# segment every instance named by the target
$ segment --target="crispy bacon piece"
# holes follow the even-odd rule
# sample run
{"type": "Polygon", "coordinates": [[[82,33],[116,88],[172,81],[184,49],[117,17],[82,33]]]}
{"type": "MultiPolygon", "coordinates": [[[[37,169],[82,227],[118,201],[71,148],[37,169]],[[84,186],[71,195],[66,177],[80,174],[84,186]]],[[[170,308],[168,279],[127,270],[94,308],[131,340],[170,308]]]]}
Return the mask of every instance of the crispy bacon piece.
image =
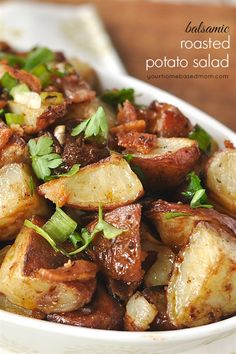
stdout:
{"type": "Polygon", "coordinates": [[[82,103],[88,101],[90,101],[95,98],[96,94],[95,91],[91,90],[88,84],[80,77],[76,74],[72,74],[61,78],[57,78],[56,81],[56,85],[59,87],[60,91],[63,91],[66,97],[71,100],[72,103],[82,103]]]}
{"type": "Polygon", "coordinates": [[[113,330],[117,330],[122,329],[124,309],[118,302],[108,295],[106,291],[99,286],[95,298],[92,303],[88,306],[76,311],[66,313],[56,314],[51,314],[47,316],[47,320],[55,322],[64,324],[91,328],[113,330]]]}
{"type": "Polygon", "coordinates": [[[156,134],[162,137],[187,137],[192,128],[190,121],[186,118],[178,108],[172,105],[164,103],[160,103],[157,101],[153,101],[148,108],[139,110],[139,119],[145,119],[147,126],[146,131],[149,133],[156,134]]]}
{"type": "Polygon", "coordinates": [[[141,120],[138,120],[132,121],[115,126],[110,129],[111,134],[126,133],[133,131],[136,132],[145,132],[146,127],[146,123],[145,121],[140,119],[141,120]]]}
{"type": "Polygon", "coordinates": [[[0,150],[2,150],[8,142],[12,135],[13,135],[13,131],[3,122],[0,121],[0,150]]]}
{"type": "Polygon", "coordinates": [[[7,65],[2,65],[3,69],[4,72],[8,72],[11,76],[20,81],[24,83],[33,91],[39,93],[41,90],[41,84],[39,79],[35,76],[28,72],[24,70],[20,70],[7,65]]]}
{"type": "MultiPolygon", "coordinates": [[[[102,234],[98,234],[94,240],[88,252],[94,261],[100,265],[102,270],[107,276],[117,280],[121,280],[125,282],[137,282],[141,280],[143,275],[143,272],[141,268],[141,261],[140,229],[141,207],[139,204],[134,204],[119,208],[105,214],[104,219],[110,224],[125,231],[122,234],[112,239],[105,239],[102,234]]],[[[95,226],[96,222],[94,222],[88,226],[90,232],[95,226]]]]}
{"type": "Polygon", "coordinates": [[[137,112],[135,107],[130,101],[126,100],[123,105],[122,108],[121,106],[117,115],[117,121],[121,124],[137,120],[137,112]]]}
{"type": "Polygon", "coordinates": [[[71,262],[70,261],[64,264],[64,266],[54,269],[47,269],[43,268],[39,269],[38,274],[39,277],[43,279],[55,282],[59,282],[82,281],[86,281],[90,280],[95,279],[98,268],[96,264],[89,261],[83,260],[81,260],[83,259],[71,262]]]}
{"type": "Polygon", "coordinates": [[[134,132],[130,132],[126,134],[125,133],[117,134],[118,140],[118,145],[123,147],[132,152],[132,151],[137,152],[144,154],[149,153],[157,144],[157,139],[156,135],[152,134],[134,132]]]}
{"type": "MultiPolygon", "coordinates": [[[[63,117],[66,114],[67,110],[67,103],[65,100],[63,103],[56,105],[52,105],[48,106],[46,110],[37,118],[37,131],[43,130],[53,123],[59,118],[63,117]]],[[[25,126],[25,130],[27,133],[31,133],[30,131],[31,127],[29,126],[30,127],[25,126]],[[29,131],[26,130],[28,129],[29,131]]]]}
{"type": "Polygon", "coordinates": [[[106,146],[96,144],[91,142],[85,142],[83,138],[79,138],[75,139],[69,135],[66,138],[64,149],[62,155],[63,160],[69,169],[75,164],[80,164],[82,168],[87,165],[95,163],[109,156],[110,155],[109,151],[106,146]]]}

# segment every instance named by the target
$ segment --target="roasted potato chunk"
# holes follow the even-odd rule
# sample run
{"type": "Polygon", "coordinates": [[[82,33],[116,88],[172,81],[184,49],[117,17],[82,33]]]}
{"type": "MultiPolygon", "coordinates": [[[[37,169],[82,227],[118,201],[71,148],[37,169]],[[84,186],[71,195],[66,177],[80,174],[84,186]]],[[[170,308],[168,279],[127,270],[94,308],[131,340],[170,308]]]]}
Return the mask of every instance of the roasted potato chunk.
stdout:
{"type": "Polygon", "coordinates": [[[40,319],[43,319],[47,316],[42,312],[33,310],[29,310],[22,307],[16,305],[10,302],[7,298],[7,297],[1,294],[0,295],[0,309],[3,310],[20,315],[22,315],[28,317],[40,319]]]}
{"type": "Polygon", "coordinates": [[[126,161],[120,155],[112,155],[112,156],[97,163],[89,165],[81,169],[74,176],[61,178],[47,182],[39,187],[39,193],[59,206],[67,205],[85,210],[97,210],[100,202],[105,210],[109,210],[120,206],[129,204],[133,202],[143,195],[143,188],[141,183],[126,161]]]}
{"type": "Polygon", "coordinates": [[[149,302],[140,292],[136,292],[135,294],[131,296],[131,297],[127,303],[126,307],[126,311],[124,319],[124,326],[126,330],[131,331],[144,331],[148,329],[156,316],[158,312],[158,310],[155,305],[149,302]]]}
{"type": "Polygon", "coordinates": [[[159,199],[157,202],[152,203],[149,210],[145,214],[154,224],[161,238],[162,242],[176,252],[178,250],[187,243],[192,232],[198,221],[213,221],[218,223],[229,230],[229,231],[236,232],[236,221],[228,216],[220,213],[213,209],[209,209],[201,208],[193,209],[188,205],[173,203],[169,203],[159,199]],[[167,217],[169,213],[170,218],[167,217]]]}
{"type": "MultiPolygon", "coordinates": [[[[164,192],[174,188],[182,183],[187,173],[191,171],[199,158],[200,154],[197,142],[186,138],[159,138],[157,141],[157,147],[153,149],[147,154],[143,154],[131,152],[133,155],[131,162],[131,166],[138,168],[142,171],[143,176],[143,182],[146,188],[154,192],[164,192]]],[[[129,154],[129,151],[124,152],[129,154]]]]}
{"type": "MultiPolygon", "coordinates": [[[[120,280],[124,282],[137,282],[141,280],[143,275],[143,272],[141,268],[141,255],[140,232],[141,206],[137,204],[135,205],[131,205],[119,208],[105,214],[104,220],[115,227],[125,231],[114,239],[105,239],[102,234],[98,234],[92,244],[89,253],[93,260],[101,266],[101,270],[109,277],[113,279],[120,280]]],[[[94,222],[87,227],[91,231],[95,226],[96,222],[94,222]]]]}
{"type": "Polygon", "coordinates": [[[51,278],[44,275],[40,269],[57,268],[62,266],[68,260],[59,253],[55,253],[50,245],[42,237],[38,235],[31,229],[23,227],[21,231],[17,237],[15,242],[6,255],[4,260],[0,269],[0,291],[14,304],[29,310],[37,310],[48,313],[73,311],[83,306],[90,301],[96,286],[95,272],[93,279],[80,281],[76,280],[70,281],[62,281],[55,276],[51,278]]]}
{"type": "Polygon", "coordinates": [[[206,183],[211,197],[214,199],[226,209],[227,209],[236,216],[236,149],[226,149],[222,151],[216,152],[210,160],[206,167],[206,183]]]}
{"type": "Polygon", "coordinates": [[[118,330],[122,328],[124,311],[122,306],[114,299],[106,293],[105,289],[99,287],[92,302],[86,307],[76,311],[66,313],[54,314],[49,314],[46,318],[50,321],[82,327],[86,327],[100,329],[114,330],[118,330]]]}
{"type": "Polygon", "coordinates": [[[42,104],[41,108],[36,109],[30,108],[27,105],[19,103],[13,101],[9,101],[8,104],[10,111],[16,114],[20,115],[24,115],[24,122],[22,125],[24,132],[28,134],[34,134],[46,128],[53,123],[58,119],[66,114],[67,109],[67,105],[65,101],[59,104],[42,104]]]}
{"type": "Polygon", "coordinates": [[[236,241],[235,236],[216,225],[206,222],[199,222],[190,237],[189,242],[180,252],[177,258],[167,291],[168,309],[168,314],[171,321],[176,327],[190,327],[202,325],[216,321],[225,316],[232,315],[236,310],[236,275],[235,271],[236,263],[236,241]]]}
{"type": "Polygon", "coordinates": [[[31,169],[27,165],[14,163],[5,166],[0,169],[0,188],[1,192],[0,205],[0,240],[13,239],[21,228],[25,219],[29,218],[34,214],[41,216],[45,216],[49,214],[49,209],[45,201],[38,195],[36,191],[31,191],[30,183],[30,179],[32,175],[31,169]]]}

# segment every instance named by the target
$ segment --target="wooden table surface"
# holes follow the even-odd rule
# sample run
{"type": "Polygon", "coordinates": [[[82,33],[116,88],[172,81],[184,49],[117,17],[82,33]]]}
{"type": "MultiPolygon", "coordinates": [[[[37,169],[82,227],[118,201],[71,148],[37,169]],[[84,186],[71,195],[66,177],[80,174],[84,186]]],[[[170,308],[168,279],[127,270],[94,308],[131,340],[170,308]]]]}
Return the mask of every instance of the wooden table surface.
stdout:
{"type": "MultiPolygon", "coordinates": [[[[236,7],[180,4],[171,4],[143,1],[113,1],[89,1],[95,3],[108,32],[129,74],[168,91],[182,98],[210,114],[236,131],[236,11],[236,7]],[[221,41],[227,39],[228,34],[216,33],[218,34],[204,33],[199,34],[193,33],[185,33],[185,29],[190,20],[195,25],[203,21],[206,25],[217,26],[225,25],[230,27],[231,49],[180,49],[180,40],[206,40],[210,37],[221,41]],[[177,58],[175,57],[185,58],[191,63],[194,58],[206,58],[209,53],[212,58],[224,59],[229,53],[229,68],[192,68],[191,64],[188,68],[156,68],[146,72],[145,61],[150,58],[177,58]],[[194,78],[190,79],[178,78],[148,78],[148,74],[168,75],[173,74],[192,74],[213,75],[213,78],[194,78]],[[215,78],[215,75],[227,75],[229,78],[215,78]]],[[[67,1],[54,0],[50,2],[67,3],[80,3],[84,1],[73,0],[67,1]]]]}

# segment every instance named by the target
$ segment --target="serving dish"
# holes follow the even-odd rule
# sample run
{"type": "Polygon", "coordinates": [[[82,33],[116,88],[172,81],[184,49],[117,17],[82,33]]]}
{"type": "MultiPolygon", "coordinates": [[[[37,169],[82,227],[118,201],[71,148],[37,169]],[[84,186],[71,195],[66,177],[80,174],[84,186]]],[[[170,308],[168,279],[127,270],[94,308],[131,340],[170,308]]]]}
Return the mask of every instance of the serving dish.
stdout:
{"type": "MultiPolygon", "coordinates": [[[[0,310],[0,347],[15,353],[34,353],[38,354],[45,353],[71,354],[81,352],[98,354],[117,353],[138,353],[142,354],[151,353],[155,354],[166,353],[182,353],[185,351],[199,353],[206,349],[208,353],[215,353],[219,345],[219,340],[224,340],[224,353],[231,354],[236,343],[236,316],[213,324],[187,329],[183,329],[174,331],[156,332],[130,332],[108,331],[74,327],[46,322],[34,319],[30,319],[0,310]]],[[[108,73],[96,68],[102,88],[107,89],[129,87],[134,88],[137,94],[141,94],[138,98],[138,103],[147,104],[153,99],[157,99],[162,102],[168,102],[176,106],[194,123],[198,123],[212,135],[219,144],[223,146],[224,139],[228,139],[236,144],[236,134],[203,112],[174,96],[166,92],[135,79],[127,76],[118,76],[108,73]]]]}

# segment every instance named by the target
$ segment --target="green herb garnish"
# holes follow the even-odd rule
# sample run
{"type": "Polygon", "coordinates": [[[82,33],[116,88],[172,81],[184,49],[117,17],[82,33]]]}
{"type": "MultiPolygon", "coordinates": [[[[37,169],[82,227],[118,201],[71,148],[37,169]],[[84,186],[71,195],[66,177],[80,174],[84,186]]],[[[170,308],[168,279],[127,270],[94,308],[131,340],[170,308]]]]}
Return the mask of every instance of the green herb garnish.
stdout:
{"type": "Polygon", "coordinates": [[[196,175],[194,171],[193,171],[187,175],[188,186],[186,191],[181,193],[190,201],[190,206],[193,208],[199,208],[197,207],[208,208],[212,208],[213,206],[209,204],[207,204],[208,201],[205,189],[202,187],[200,178],[196,175]]]}
{"type": "Polygon", "coordinates": [[[5,72],[3,76],[1,77],[0,81],[0,85],[5,89],[10,92],[13,88],[14,87],[18,84],[18,80],[14,79],[8,72],[5,72]]]}
{"type": "Polygon", "coordinates": [[[5,115],[5,119],[8,126],[10,126],[12,124],[18,124],[20,125],[24,123],[24,115],[21,115],[13,113],[6,113],[5,115]]]}
{"type": "Polygon", "coordinates": [[[51,74],[47,68],[45,64],[40,64],[36,66],[31,70],[31,72],[34,76],[38,77],[41,83],[42,87],[43,88],[47,87],[50,84],[51,80],[51,74]]]}
{"type": "Polygon", "coordinates": [[[132,103],[134,103],[134,89],[130,88],[125,88],[118,90],[120,89],[107,90],[102,96],[102,100],[107,103],[111,105],[115,108],[120,104],[122,104],[127,100],[131,102],[132,103]]]}
{"type": "Polygon", "coordinates": [[[63,162],[59,154],[53,153],[53,138],[41,136],[37,141],[34,139],[30,139],[28,143],[29,150],[32,161],[32,167],[36,175],[40,179],[45,180],[45,178],[51,175],[51,169],[57,168],[63,162]]]}
{"type": "Polygon", "coordinates": [[[108,239],[115,238],[125,231],[117,228],[116,228],[103,220],[102,213],[102,208],[103,207],[99,206],[99,212],[98,221],[91,234],[86,228],[82,228],[80,233],[76,231],[78,224],[71,218],[61,209],[57,207],[55,212],[49,220],[45,223],[43,227],[40,227],[28,220],[25,220],[24,225],[36,231],[40,235],[46,239],[56,252],[60,252],[68,257],[76,254],[84,250],[92,241],[95,235],[100,232],[103,232],[103,236],[108,239]],[[71,242],[74,246],[75,250],[68,252],[61,246],[67,240],[71,242]]]}
{"type": "Polygon", "coordinates": [[[45,181],[47,181],[58,178],[63,177],[70,177],[76,174],[79,170],[80,169],[80,165],[78,164],[74,164],[76,165],[73,165],[71,169],[67,172],[63,174],[51,175],[49,176],[44,178],[45,181]]]}
{"type": "Polygon", "coordinates": [[[40,95],[41,98],[43,103],[45,103],[49,105],[57,105],[63,103],[64,99],[63,94],[59,92],[41,92],[40,95]]]}
{"type": "Polygon", "coordinates": [[[82,133],[84,133],[85,140],[86,139],[92,137],[98,137],[102,138],[106,140],[108,135],[108,124],[105,112],[102,106],[100,106],[95,113],[89,118],[85,120],[76,127],[73,129],[71,134],[72,136],[76,136],[82,133]]]}
{"type": "Polygon", "coordinates": [[[123,155],[123,158],[129,163],[130,163],[134,156],[133,154],[125,154],[127,155],[123,155]]]}
{"type": "Polygon", "coordinates": [[[40,47],[30,52],[26,58],[25,64],[24,66],[24,70],[30,71],[37,66],[41,64],[44,64],[52,61],[55,59],[55,55],[52,51],[47,48],[41,47],[40,47]]]}
{"type": "Polygon", "coordinates": [[[211,146],[211,136],[202,128],[198,125],[196,125],[193,130],[189,134],[189,138],[198,142],[199,147],[204,153],[208,152],[211,146]]]}
{"type": "Polygon", "coordinates": [[[168,220],[173,218],[186,216],[190,216],[192,215],[187,213],[181,212],[166,212],[164,215],[165,219],[167,219],[168,220]]]}
{"type": "Polygon", "coordinates": [[[6,60],[9,65],[12,66],[17,66],[21,67],[24,66],[25,60],[23,57],[17,55],[5,53],[6,52],[0,52],[0,60],[6,60]]]}

